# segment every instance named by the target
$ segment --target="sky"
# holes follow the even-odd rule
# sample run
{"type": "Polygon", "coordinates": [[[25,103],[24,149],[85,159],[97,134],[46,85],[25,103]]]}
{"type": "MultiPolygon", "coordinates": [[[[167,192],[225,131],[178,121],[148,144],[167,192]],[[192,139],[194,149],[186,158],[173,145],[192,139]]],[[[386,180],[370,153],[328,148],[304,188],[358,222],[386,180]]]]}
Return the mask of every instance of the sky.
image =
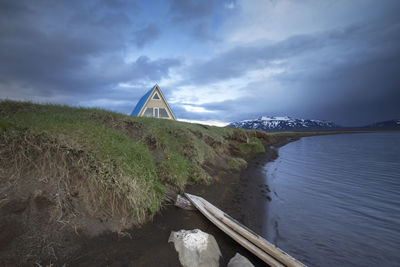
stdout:
{"type": "Polygon", "coordinates": [[[89,0],[55,1],[51,0],[0,0],[0,99],[6,99],[102,108],[127,114],[131,113],[139,99],[156,83],[160,86],[176,117],[183,120],[206,122],[219,125],[230,122],[267,116],[290,116],[296,118],[327,120],[346,126],[358,126],[379,121],[400,118],[400,1],[396,0],[164,0],[157,1],[89,0]]]}

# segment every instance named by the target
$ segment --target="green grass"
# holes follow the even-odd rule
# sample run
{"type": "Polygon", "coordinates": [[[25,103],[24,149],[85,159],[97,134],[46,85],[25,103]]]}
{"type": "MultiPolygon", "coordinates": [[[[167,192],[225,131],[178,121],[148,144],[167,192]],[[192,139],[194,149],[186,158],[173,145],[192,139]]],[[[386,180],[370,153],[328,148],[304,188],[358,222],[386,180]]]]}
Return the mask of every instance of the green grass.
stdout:
{"type": "Polygon", "coordinates": [[[247,143],[240,144],[239,147],[242,153],[256,153],[265,152],[265,150],[264,146],[260,140],[256,137],[250,137],[247,143]]]}
{"type": "MultiPolygon", "coordinates": [[[[138,222],[142,222],[146,216],[147,211],[157,211],[161,206],[165,190],[158,180],[157,173],[157,166],[148,147],[139,141],[134,141],[124,134],[111,128],[107,125],[92,119],[94,114],[99,115],[107,115],[117,119],[125,116],[95,109],[72,108],[64,106],[46,105],[37,105],[29,103],[7,102],[0,103],[2,116],[0,122],[3,129],[3,135],[11,134],[9,131],[23,134],[24,138],[30,139],[38,135],[74,146],[90,155],[92,166],[79,166],[83,169],[88,168],[87,174],[101,193],[95,196],[99,206],[109,206],[110,194],[121,199],[118,204],[123,208],[109,207],[113,212],[121,209],[130,217],[135,217],[138,222]]],[[[40,143],[31,145],[40,146],[40,143]]]]}
{"type": "Polygon", "coordinates": [[[233,168],[237,170],[240,170],[247,167],[247,163],[244,159],[240,158],[231,158],[233,159],[229,159],[227,163],[233,168]]]}
{"type": "Polygon", "coordinates": [[[204,169],[203,165],[222,155],[233,169],[239,169],[245,166],[245,161],[237,157],[230,159],[229,148],[234,145],[244,154],[264,151],[264,147],[260,140],[254,136],[259,133],[238,129],[207,126],[176,121],[148,118],[139,118],[93,108],[75,108],[51,104],[43,105],[26,102],[2,101],[0,105],[0,133],[7,152],[0,154],[5,173],[18,172],[21,176],[36,169],[36,176],[47,176],[50,180],[62,177],[73,185],[77,177],[85,177],[84,184],[89,188],[88,205],[95,211],[101,209],[110,216],[119,215],[126,221],[143,223],[161,208],[167,191],[183,191],[188,182],[209,183],[211,178],[204,169]],[[51,165],[63,165],[63,173],[50,171],[51,165]],[[28,155],[38,154],[37,160],[28,155]],[[31,166],[42,166],[40,170],[31,166]]]}

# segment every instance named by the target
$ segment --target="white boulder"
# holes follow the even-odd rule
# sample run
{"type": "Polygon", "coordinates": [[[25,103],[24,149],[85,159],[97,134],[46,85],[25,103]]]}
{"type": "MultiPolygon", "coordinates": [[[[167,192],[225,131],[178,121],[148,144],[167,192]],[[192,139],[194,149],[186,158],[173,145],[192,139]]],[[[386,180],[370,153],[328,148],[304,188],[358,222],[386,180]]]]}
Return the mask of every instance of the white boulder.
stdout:
{"type": "Polygon", "coordinates": [[[179,255],[179,259],[182,266],[187,267],[219,267],[219,260],[221,253],[217,243],[213,236],[198,229],[193,230],[181,230],[176,232],[172,231],[169,238],[168,242],[173,242],[175,248],[179,255]]]}
{"type": "Polygon", "coordinates": [[[227,267],[254,267],[254,265],[245,257],[238,253],[236,253],[234,257],[229,260],[227,267]]]}

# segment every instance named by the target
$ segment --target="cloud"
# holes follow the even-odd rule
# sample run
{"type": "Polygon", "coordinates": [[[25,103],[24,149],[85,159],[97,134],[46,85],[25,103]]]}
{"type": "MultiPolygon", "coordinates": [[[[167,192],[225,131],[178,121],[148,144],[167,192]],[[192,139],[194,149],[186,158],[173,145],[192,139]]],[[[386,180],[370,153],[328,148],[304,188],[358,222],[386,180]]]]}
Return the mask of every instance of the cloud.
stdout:
{"type": "MultiPolygon", "coordinates": [[[[210,83],[244,75],[250,71],[264,68],[275,64],[278,62],[286,61],[305,54],[319,52],[334,47],[339,50],[339,54],[343,48],[345,50],[354,45],[360,45],[361,53],[375,44],[373,39],[378,35],[384,35],[380,33],[381,28],[372,29],[367,27],[361,27],[359,24],[342,29],[323,32],[312,34],[292,36],[284,40],[276,42],[260,43],[244,46],[239,46],[219,54],[209,60],[194,65],[188,69],[189,78],[187,82],[198,83],[210,83]]],[[[386,30],[387,35],[391,35],[394,29],[391,31],[386,30]]],[[[360,53],[357,51],[348,51],[354,54],[360,53]]]]}
{"type": "Polygon", "coordinates": [[[182,105],[185,110],[189,112],[204,113],[212,113],[213,111],[205,109],[204,107],[195,106],[191,105],[182,105]]]}
{"type": "Polygon", "coordinates": [[[254,0],[250,1],[244,0],[237,0],[235,4],[236,8],[235,16],[230,16],[225,20],[220,32],[224,39],[236,44],[244,44],[262,40],[276,41],[280,41],[294,35],[309,34],[321,31],[338,28],[342,28],[352,24],[364,23],[368,24],[371,21],[387,20],[388,16],[395,16],[399,7],[399,2],[395,0],[388,0],[384,2],[372,0],[356,0],[350,1],[344,0],[330,1],[318,0],[308,1],[284,0],[274,1],[254,0]]]}
{"type": "Polygon", "coordinates": [[[177,22],[184,22],[203,19],[208,17],[214,12],[214,8],[216,4],[215,0],[200,1],[192,0],[173,0],[171,3],[170,10],[173,20],[177,22]]]}
{"type": "MultiPolygon", "coordinates": [[[[40,1],[33,3],[29,1],[2,1],[0,9],[0,30],[1,34],[0,45],[0,78],[1,98],[6,98],[62,102],[71,104],[82,103],[87,103],[108,97],[122,97],[113,95],[112,91],[118,88],[118,83],[131,82],[149,85],[164,78],[168,77],[170,69],[180,65],[182,61],[172,58],[162,58],[152,59],[147,56],[141,55],[133,60],[127,60],[123,52],[126,46],[130,44],[132,36],[131,31],[131,26],[134,22],[128,13],[137,13],[137,7],[128,5],[121,1],[107,1],[112,8],[107,8],[96,1],[59,3],[40,1]]],[[[134,33],[135,45],[143,46],[154,40],[158,34],[158,29],[152,24],[134,33]]],[[[116,100],[111,99],[110,103],[115,106],[116,100]]]]}
{"type": "Polygon", "coordinates": [[[243,119],[252,114],[303,116],[307,117],[333,120],[345,124],[350,124],[356,121],[365,122],[388,118],[396,110],[399,117],[399,109],[395,99],[399,99],[399,89],[400,79],[396,73],[400,66],[400,47],[396,45],[400,40],[400,22],[392,17],[384,21],[372,21],[368,23],[351,24],[346,27],[308,34],[292,36],[281,41],[271,42],[257,42],[236,47],[218,54],[208,60],[194,63],[186,69],[178,91],[174,93],[189,103],[198,103],[207,110],[219,109],[216,113],[205,117],[232,120],[236,117],[243,119]],[[353,114],[346,117],[345,112],[353,114]],[[216,92],[221,97],[215,97],[216,92]],[[204,94],[209,88],[210,92],[204,94]],[[197,98],[189,98],[197,95],[197,98]]]}
{"type": "Polygon", "coordinates": [[[150,43],[156,40],[160,34],[161,33],[158,27],[153,24],[150,24],[145,27],[134,32],[133,36],[133,41],[136,45],[139,48],[143,48],[145,45],[150,43]]]}
{"type": "Polygon", "coordinates": [[[233,2],[228,2],[230,3],[226,3],[225,6],[227,9],[234,9],[235,7],[235,3],[233,2]]]}
{"type": "Polygon", "coordinates": [[[131,111],[136,102],[154,83],[158,82],[178,117],[197,120],[233,121],[266,115],[282,115],[331,120],[344,124],[351,124],[400,117],[399,92],[400,79],[397,74],[400,67],[400,21],[397,11],[400,7],[400,2],[392,0],[381,2],[371,0],[305,1],[284,0],[280,1],[215,1],[173,0],[166,2],[110,0],[99,1],[95,0],[58,2],[43,0],[39,1],[0,1],[0,98],[10,98],[101,107],[127,113],[131,111]]]}
{"type": "Polygon", "coordinates": [[[170,9],[169,13],[171,17],[173,23],[181,28],[189,29],[193,36],[200,39],[209,40],[215,40],[211,33],[211,29],[213,20],[213,16],[216,11],[218,1],[214,0],[197,1],[195,0],[172,0],[170,5],[170,9]]]}
{"type": "Polygon", "coordinates": [[[226,122],[217,120],[197,120],[181,119],[177,119],[180,121],[192,123],[207,125],[222,127],[224,127],[228,125],[230,123],[226,122]]]}

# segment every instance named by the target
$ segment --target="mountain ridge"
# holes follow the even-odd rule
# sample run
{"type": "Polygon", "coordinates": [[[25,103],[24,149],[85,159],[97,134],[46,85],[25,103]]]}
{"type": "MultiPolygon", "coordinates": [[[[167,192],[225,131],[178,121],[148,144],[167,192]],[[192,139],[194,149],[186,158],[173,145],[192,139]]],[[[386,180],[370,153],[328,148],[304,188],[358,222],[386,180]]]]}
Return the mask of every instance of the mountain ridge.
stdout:
{"type": "Polygon", "coordinates": [[[227,127],[241,128],[246,129],[260,130],[269,132],[288,131],[322,131],[345,130],[400,130],[400,120],[396,119],[378,122],[363,126],[357,127],[347,127],[339,125],[331,121],[308,119],[293,118],[288,116],[261,116],[256,119],[244,120],[228,124],[227,127]]]}

